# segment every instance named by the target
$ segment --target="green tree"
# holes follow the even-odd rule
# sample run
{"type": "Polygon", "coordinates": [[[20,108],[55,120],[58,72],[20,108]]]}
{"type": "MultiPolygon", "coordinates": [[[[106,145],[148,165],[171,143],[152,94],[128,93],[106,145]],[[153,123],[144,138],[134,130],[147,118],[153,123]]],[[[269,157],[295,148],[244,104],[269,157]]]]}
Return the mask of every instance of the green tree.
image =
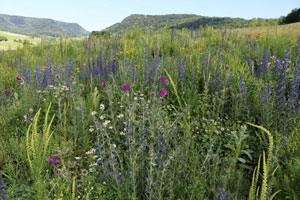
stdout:
{"type": "Polygon", "coordinates": [[[8,41],[8,39],[4,36],[0,36],[0,42],[3,41],[8,41]]]}
{"type": "Polygon", "coordinates": [[[300,22],[300,8],[296,9],[298,8],[294,9],[285,17],[284,16],[283,23],[283,24],[287,24],[291,23],[300,22]]]}

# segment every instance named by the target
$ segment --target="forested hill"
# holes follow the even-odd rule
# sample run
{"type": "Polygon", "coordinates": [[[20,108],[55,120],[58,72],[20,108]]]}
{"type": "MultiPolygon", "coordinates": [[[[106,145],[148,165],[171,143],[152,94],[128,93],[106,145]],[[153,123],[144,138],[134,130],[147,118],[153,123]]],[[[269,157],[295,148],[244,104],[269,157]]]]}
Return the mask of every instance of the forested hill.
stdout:
{"type": "Polygon", "coordinates": [[[89,32],[82,28],[79,24],[75,23],[69,23],[57,21],[51,19],[35,18],[19,16],[16,16],[0,14],[0,30],[15,33],[33,36],[39,37],[42,36],[51,36],[55,37],[62,36],[70,36],[72,37],[85,36],[89,34],[89,32]]]}
{"type": "MultiPolygon", "coordinates": [[[[253,20],[247,20],[240,18],[218,17],[208,17],[196,15],[179,14],[161,15],[138,15],[134,14],[136,15],[131,15],[127,17],[120,23],[115,24],[105,29],[106,30],[112,33],[120,33],[129,31],[135,28],[139,28],[143,30],[151,29],[152,30],[157,30],[164,27],[171,28],[175,28],[179,29],[184,28],[195,29],[199,28],[203,26],[212,26],[217,28],[220,27],[237,28],[246,27],[250,26],[253,20]]],[[[275,20],[256,19],[256,23],[261,23],[261,22],[265,23],[272,20],[275,24],[275,20]]]]}

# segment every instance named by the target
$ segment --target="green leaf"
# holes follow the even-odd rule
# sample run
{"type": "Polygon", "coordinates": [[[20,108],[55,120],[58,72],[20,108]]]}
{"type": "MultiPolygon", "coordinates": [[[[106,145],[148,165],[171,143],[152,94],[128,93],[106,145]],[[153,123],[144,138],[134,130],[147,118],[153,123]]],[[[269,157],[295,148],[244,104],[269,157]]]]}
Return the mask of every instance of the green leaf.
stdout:
{"type": "Polygon", "coordinates": [[[242,158],[238,158],[239,161],[245,164],[246,162],[246,160],[242,158]]]}

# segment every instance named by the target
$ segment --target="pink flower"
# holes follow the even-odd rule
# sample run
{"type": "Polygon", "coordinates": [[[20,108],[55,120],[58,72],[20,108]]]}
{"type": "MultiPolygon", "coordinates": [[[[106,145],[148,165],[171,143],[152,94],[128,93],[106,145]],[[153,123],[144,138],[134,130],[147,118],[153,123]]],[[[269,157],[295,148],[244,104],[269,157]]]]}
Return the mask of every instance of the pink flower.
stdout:
{"type": "Polygon", "coordinates": [[[127,91],[130,89],[130,85],[128,83],[124,83],[123,86],[124,90],[127,91]]]}
{"type": "Polygon", "coordinates": [[[23,118],[24,118],[24,122],[27,122],[28,118],[27,120],[27,115],[24,115],[23,118]]]}
{"type": "Polygon", "coordinates": [[[55,164],[57,161],[58,160],[54,157],[52,156],[51,155],[48,159],[49,162],[53,164],[55,164]]]}
{"type": "Polygon", "coordinates": [[[31,116],[30,121],[33,121],[35,119],[32,117],[31,116]]]}
{"type": "Polygon", "coordinates": [[[167,95],[167,90],[166,89],[162,89],[161,91],[160,89],[160,95],[163,96],[167,95]]]}
{"type": "Polygon", "coordinates": [[[165,83],[167,80],[165,76],[164,76],[160,78],[160,82],[165,83]]]}
{"type": "Polygon", "coordinates": [[[102,82],[101,85],[103,87],[107,86],[106,85],[106,82],[102,82]]]}
{"type": "Polygon", "coordinates": [[[33,113],[33,108],[29,108],[29,113],[33,113]]]}
{"type": "Polygon", "coordinates": [[[10,94],[10,90],[8,89],[6,89],[5,92],[8,96],[10,94]]]}
{"type": "Polygon", "coordinates": [[[229,70],[230,66],[228,64],[225,66],[227,70],[228,68],[229,70]]]}

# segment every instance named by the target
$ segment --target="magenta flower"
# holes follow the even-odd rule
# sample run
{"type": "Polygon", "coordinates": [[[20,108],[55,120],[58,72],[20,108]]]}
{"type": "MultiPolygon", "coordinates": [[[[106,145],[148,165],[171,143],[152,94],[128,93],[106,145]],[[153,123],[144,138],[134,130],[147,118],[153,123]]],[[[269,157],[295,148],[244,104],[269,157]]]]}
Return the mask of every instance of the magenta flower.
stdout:
{"type": "Polygon", "coordinates": [[[160,78],[160,82],[165,83],[167,80],[168,79],[164,76],[160,78]]]}
{"type": "Polygon", "coordinates": [[[31,123],[34,119],[32,116],[30,119],[31,123]]]}
{"type": "Polygon", "coordinates": [[[52,156],[51,155],[48,159],[49,162],[53,164],[55,164],[57,161],[58,160],[54,157],[52,156]]]}
{"type": "Polygon", "coordinates": [[[8,96],[10,94],[10,90],[8,89],[6,89],[5,92],[8,96]]]}
{"type": "Polygon", "coordinates": [[[107,86],[106,85],[106,82],[102,82],[101,85],[103,87],[107,86]]]}
{"type": "Polygon", "coordinates": [[[123,86],[124,90],[127,91],[130,89],[130,85],[128,83],[124,83],[123,86]]]}
{"type": "Polygon", "coordinates": [[[161,91],[160,89],[160,95],[163,96],[167,95],[167,90],[166,89],[162,89],[161,91]]]}
{"type": "Polygon", "coordinates": [[[228,64],[224,67],[227,69],[231,68],[230,67],[228,64]]]}
{"type": "Polygon", "coordinates": [[[33,113],[33,108],[29,108],[29,113],[33,113]]]}

